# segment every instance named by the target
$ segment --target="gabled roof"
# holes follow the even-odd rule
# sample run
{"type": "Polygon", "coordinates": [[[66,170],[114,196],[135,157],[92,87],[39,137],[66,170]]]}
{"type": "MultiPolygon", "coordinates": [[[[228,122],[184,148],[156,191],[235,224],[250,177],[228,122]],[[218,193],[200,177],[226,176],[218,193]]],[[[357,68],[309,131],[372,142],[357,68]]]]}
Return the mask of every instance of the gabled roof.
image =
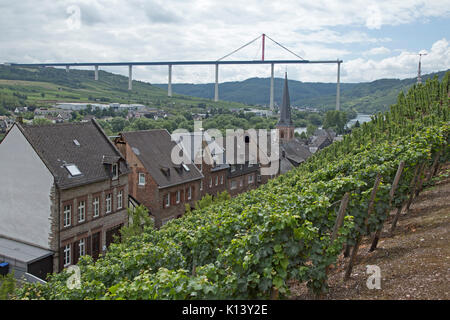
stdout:
{"type": "Polygon", "coordinates": [[[185,170],[183,166],[174,164],[171,157],[173,148],[177,152],[181,152],[182,149],[172,140],[168,131],[164,129],[156,129],[154,130],[149,130],[130,132],[124,132],[119,135],[128,143],[132,150],[161,189],[162,188],[184,183],[203,178],[203,176],[194,164],[190,163],[185,163],[189,170],[185,170]]]}
{"type": "Polygon", "coordinates": [[[334,141],[327,135],[320,135],[318,136],[313,136],[311,140],[310,146],[312,147],[316,147],[319,149],[321,149],[331,144],[334,141]]]}
{"type": "Polygon", "coordinates": [[[225,163],[225,152],[207,132],[187,132],[183,133],[173,133],[171,136],[173,141],[175,141],[183,150],[190,161],[200,165],[203,156],[206,163],[212,164],[216,162],[216,166],[212,168],[212,171],[217,171],[229,168],[229,165],[225,163]]]}
{"type": "Polygon", "coordinates": [[[284,143],[281,145],[281,149],[285,152],[285,157],[291,161],[295,162],[297,165],[307,160],[312,154],[307,146],[295,139],[293,139],[288,142],[284,143]]]}
{"type": "Polygon", "coordinates": [[[111,178],[110,166],[103,162],[104,157],[113,158],[120,160],[120,166],[119,171],[121,175],[129,172],[128,168],[125,161],[120,153],[95,120],[87,122],[79,122],[32,126],[15,123],[47,167],[55,179],[55,183],[62,189],[66,189],[99,181],[102,181],[111,178]],[[66,166],[71,164],[75,165],[82,174],[73,176],[69,172],[66,166]]]}

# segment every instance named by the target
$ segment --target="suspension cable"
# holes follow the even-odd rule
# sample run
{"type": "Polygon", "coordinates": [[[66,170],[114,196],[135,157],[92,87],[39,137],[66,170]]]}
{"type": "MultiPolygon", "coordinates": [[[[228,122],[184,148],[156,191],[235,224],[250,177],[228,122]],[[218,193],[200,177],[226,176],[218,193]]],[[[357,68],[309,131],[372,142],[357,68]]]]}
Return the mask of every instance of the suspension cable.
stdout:
{"type": "Polygon", "coordinates": [[[278,45],[292,54],[296,56],[302,60],[306,60],[305,59],[295,53],[284,46],[271,38],[266,34],[266,37],[272,41],[276,44],[278,45]]]}
{"type": "Polygon", "coordinates": [[[254,42],[260,38],[262,37],[260,36],[258,36],[258,37],[244,45],[230,53],[221,58],[216,61],[218,61],[222,60],[238,51],[254,42]]]}

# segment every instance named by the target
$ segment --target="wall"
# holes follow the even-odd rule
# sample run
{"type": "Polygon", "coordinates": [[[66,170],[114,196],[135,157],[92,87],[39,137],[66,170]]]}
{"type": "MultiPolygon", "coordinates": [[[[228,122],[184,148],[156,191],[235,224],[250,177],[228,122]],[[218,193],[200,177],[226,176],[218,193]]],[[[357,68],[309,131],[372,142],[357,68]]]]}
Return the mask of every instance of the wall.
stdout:
{"type": "Polygon", "coordinates": [[[39,246],[43,248],[50,249],[49,239],[51,230],[49,221],[51,205],[50,194],[54,179],[49,171],[23,135],[16,125],[14,126],[0,145],[0,234],[8,237],[39,246]]]}

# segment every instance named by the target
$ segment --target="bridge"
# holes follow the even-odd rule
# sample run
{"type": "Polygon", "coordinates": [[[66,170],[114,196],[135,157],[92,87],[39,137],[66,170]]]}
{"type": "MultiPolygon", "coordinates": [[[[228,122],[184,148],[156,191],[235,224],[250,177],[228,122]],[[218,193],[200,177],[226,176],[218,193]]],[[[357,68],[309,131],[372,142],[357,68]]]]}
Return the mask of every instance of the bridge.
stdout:
{"type": "Polygon", "coordinates": [[[172,66],[189,65],[215,65],[215,84],[214,101],[219,101],[219,65],[248,65],[263,64],[271,66],[270,95],[270,109],[273,110],[274,104],[274,64],[337,64],[336,102],[336,110],[340,110],[340,65],[343,61],[338,59],[334,60],[306,60],[301,57],[263,33],[262,35],[258,37],[223,57],[217,60],[205,61],[164,61],[142,62],[106,62],[56,63],[32,63],[28,64],[22,63],[10,63],[9,66],[28,67],[65,67],[67,73],[71,67],[94,67],[94,79],[99,80],[98,71],[99,67],[104,66],[128,66],[129,71],[128,82],[128,90],[132,90],[132,70],[133,66],[160,66],[164,65],[168,66],[168,96],[172,98],[172,66]],[[228,61],[223,59],[229,56],[254,42],[262,37],[262,56],[261,60],[244,60],[228,61]],[[265,48],[265,39],[267,38],[294,55],[300,59],[290,60],[264,60],[265,48]]]}

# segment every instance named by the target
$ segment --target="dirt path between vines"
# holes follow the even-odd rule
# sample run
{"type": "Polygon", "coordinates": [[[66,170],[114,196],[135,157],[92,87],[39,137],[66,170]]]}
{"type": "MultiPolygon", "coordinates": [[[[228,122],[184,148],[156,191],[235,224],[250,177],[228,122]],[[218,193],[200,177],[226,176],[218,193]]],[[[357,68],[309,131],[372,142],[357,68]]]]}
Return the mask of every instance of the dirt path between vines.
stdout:
{"type": "MultiPolygon", "coordinates": [[[[391,237],[388,234],[394,210],[385,224],[381,239],[375,252],[369,253],[370,241],[367,237],[362,241],[351,277],[347,282],[343,281],[346,266],[349,258],[345,258],[341,255],[337,264],[329,273],[329,292],[321,298],[326,299],[445,299],[450,300],[450,163],[446,163],[436,176],[441,176],[440,181],[422,191],[412,204],[409,213],[400,217],[396,229],[391,237]],[[381,272],[381,289],[368,289],[366,283],[370,274],[366,274],[366,265],[377,265],[381,272]]],[[[291,299],[315,299],[312,295],[308,293],[305,284],[291,283],[291,299]]]]}

